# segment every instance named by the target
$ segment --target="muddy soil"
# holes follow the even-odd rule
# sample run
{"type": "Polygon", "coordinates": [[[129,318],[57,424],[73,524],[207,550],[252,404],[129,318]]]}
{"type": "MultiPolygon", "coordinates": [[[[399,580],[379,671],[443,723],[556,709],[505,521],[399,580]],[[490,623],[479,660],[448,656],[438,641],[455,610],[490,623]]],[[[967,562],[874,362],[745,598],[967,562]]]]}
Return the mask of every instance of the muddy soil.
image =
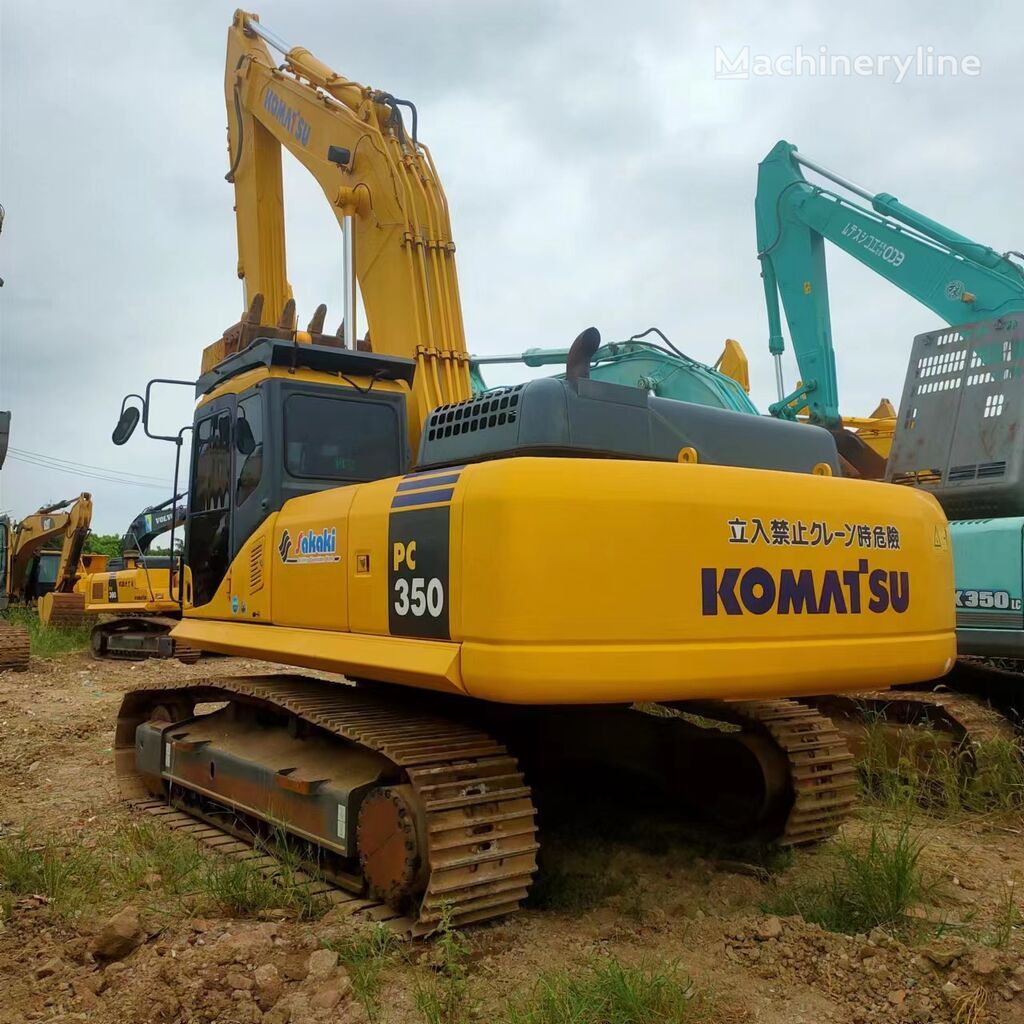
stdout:
{"type": "MultiPolygon", "coordinates": [[[[1016,927],[1020,904],[1012,885],[1024,896],[1024,829],[1011,819],[946,822],[918,816],[913,827],[926,842],[924,865],[937,884],[932,901],[912,910],[921,927],[901,941],[881,930],[854,936],[830,933],[797,917],[773,916],[760,909],[772,893],[812,873],[831,855],[828,848],[797,852],[768,880],[686,844],[656,853],[609,839],[602,868],[629,882],[572,910],[530,908],[515,917],[466,930],[467,982],[456,1020],[503,1021],[508,1000],[527,994],[541,973],[578,968],[609,956],[628,964],[673,965],[715,998],[712,1021],[766,1024],[824,1024],[1024,1022],[1024,928],[1016,927]]],[[[353,990],[354,977],[322,945],[347,941],[367,925],[335,911],[313,922],[270,911],[254,917],[197,916],[182,904],[162,901],[157,883],[111,924],[111,908],[60,921],[43,899],[19,898],[0,922],[0,1024],[28,1021],[163,1022],[373,1022],[409,1024],[426,1020],[415,995],[437,979],[438,947],[430,943],[411,944],[389,957],[380,974],[378,994],[368,1008],[353,990]],[[119,927],[125,934],[125,952],[99,955],[103,942],[118,943],[119,927]]],[[[110,831],[133,817],[117,800],[112,769],[112,726],[123,691],[163,680],[277,671],[272,665],[235,659],[204,659],[193,667],[170,662],[100,664],[78,654],[49,661],[33,659],[29,672],[0,674],[0,836],[22,833],[100,848],[110,831]]],[[[865,810],[845,827],[854,840],[882,821],[865,810]]]]}

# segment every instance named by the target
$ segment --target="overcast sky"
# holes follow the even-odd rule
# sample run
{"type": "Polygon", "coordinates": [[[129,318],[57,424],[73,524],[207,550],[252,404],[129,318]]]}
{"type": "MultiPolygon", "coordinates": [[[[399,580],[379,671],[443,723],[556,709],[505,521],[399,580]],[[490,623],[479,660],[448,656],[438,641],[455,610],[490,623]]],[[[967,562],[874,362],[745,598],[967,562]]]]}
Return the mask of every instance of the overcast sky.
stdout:
{"type": "MultiPolygon", "coordinates": [[[[752,218],[757,163],[779,138],[874,191],[885,191],[998,251],[1022,247],[1019,103],[1021,6],[1015,3],[942,6],[932,2],[621,3],[459,0],[353,3],[264,0],[262,22],[293,44],[305,45],[347,77],[415,100],[450,203],[470,349],[482,353],[564,345],[591,323],[614,341],[656,324],[692,356],[713,363],[726,336],[741,340],[750,358],[754,399],[762,409],[775,397],[752,218]],[[810,54],[912,55],[918,46],[981,62],[974,76],[870,76],[752,76],[746,80],[716,80],[714,53],[784,56],[800,45],[810,54]]],[[[0,244],[0,407],[13,410],[12,447],[167,482],[138,486],[48,470],[9,458],[0,482],[0,508],[18,516],[87,488],[94,494],[96,531],[121,532],[140,508],[169,496],[174,448],[138,437],[119,450],[108,440],[123,395],[155,376],[194,377],[202,351],[240,312],[231,188],[225,181],[224,47],[234,3],[204,0],[61,3],[50,0],[2,0],[0,31],[0,199],[7,211],[0,244]]],[[[844,412],[867,415],[882,394],[898,401],[913,335],[940,326],[933,315],[835,250],[829,250],[830,292],[844,412]]],[[[341,245],[334,219],[313,181],[290,167],[286,179],[289,270],[302,322],[326,299],[332,326],[340,317],[341,245]]],[[[159,425],[176,428],[192,417],[185,390],[159,399],[159,425]]],[[[797,381],[790,358],[786,384],[797,381]]]]}

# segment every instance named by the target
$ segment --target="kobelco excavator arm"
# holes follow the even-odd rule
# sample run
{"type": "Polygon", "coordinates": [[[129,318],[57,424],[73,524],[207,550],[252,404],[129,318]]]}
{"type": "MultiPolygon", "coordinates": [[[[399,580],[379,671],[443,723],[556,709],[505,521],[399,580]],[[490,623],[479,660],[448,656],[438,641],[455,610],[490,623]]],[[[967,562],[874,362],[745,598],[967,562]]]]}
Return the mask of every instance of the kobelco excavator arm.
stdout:
{"type": "Polygon", "coordinates": [[[871,193],[803,156],[794,145],[781,140],[759,165],[756,210],[758,256],[761,264],[769,328],[769,348],[775,359],[778,397],[770,412],[790,419],[806,407],[811,421],[834,429],[840,425],[839,397],[830,318],[824,244],[829,241],[953,325],[1024,312],[1024,273],[1013,252],[1003,254],[956,232],[905,205],[888,193],[871,193]],[[781,358],[784,348],[779,303],[780,294],[802,380],[800,387],[787,395],[782,379],[781,358]],[[865,206],[805,180],[801,167],[811,169],[866,202],[865,206]]]}
{"type": "MultiPolygon", "coordinates": [[[[437,405],[470,398],[471,388],[447,202],[428,149],[417,138],[417,111],[411,103],[343,78],[302,47],[291,47],[263,27],[256,16],[239,10],[229,31],[226,88],[229,121],[230,181],[234,184],[239,257],[238,273],[244,284],[250,325],[295,330],[295,314],[287,277],[281,165],[282,146],[294,155],[319,183],[344,233],[346,306],[343,336],[347,348],[356,348],[355,287],[359,282],[373,351],[417,360],[409,412],[411,436],[417,440],[424,417],[437,405]],[[268,45],[284,55],[281,63],[271,56],[268,45]]],[[[205,371],[232,351],[230,342],[211,346],[204,360],[205,371]]],[[[295,333],[299,343],[322,331],[324,313],[319,311],[308,331],[295,333]]]]}

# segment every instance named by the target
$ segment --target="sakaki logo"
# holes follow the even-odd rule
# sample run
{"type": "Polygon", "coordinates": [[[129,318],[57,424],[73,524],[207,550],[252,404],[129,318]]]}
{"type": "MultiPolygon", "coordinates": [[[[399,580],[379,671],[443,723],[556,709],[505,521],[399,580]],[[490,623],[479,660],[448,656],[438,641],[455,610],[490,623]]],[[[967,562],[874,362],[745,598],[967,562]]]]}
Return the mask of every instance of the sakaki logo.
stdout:
{"type": "Polygon", "coordinates": [[[341,561],[336,546],[336,527],[325,527],[318,530],[304,530],[299,532],[293,542],[290,532],[286,529],[281,536],[278,549],[282,562],[289,564],[309,564],[341,561]]]}

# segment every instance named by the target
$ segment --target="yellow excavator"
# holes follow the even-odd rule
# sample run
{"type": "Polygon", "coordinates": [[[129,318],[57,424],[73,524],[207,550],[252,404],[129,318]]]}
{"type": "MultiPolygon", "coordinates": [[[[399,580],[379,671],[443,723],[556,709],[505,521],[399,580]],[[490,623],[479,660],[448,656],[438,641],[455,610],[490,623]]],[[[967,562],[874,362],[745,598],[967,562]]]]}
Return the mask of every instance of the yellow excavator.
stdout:
{"type": "Polygon", "coordinates": [[[174,657],[187,664],[197,661],[201,652],[171,639],[170,633],[182,614],[183,590],[177,556],[173,550],[167,555],[151,555],[149,549],[156,538],[171,530],[173,547],[174,530],[185,523],[185,506],[179,502],[185,495],[180,494],[158,505],[147,507],[134,518],[122,540],[120,557],[80,577],[75,590],[83,596],[85,613],[98,619],[90,633],[90,649],[94,657],[133,660],[174,657]]]}
{"type": "MultiPolygon", "coordinates": [[[[842,477],[834,439],[823,429],[675,401],[589,377],[600,334],[589,327],[571,344],[565,374],[472,396],[447,202],[411,101],[353,83],[239,10],[229,31],[226,80],[230,168],[247,313],[202,355],[189,475],[185,611],[173,635],[193,647],[345,675],[349,683],[299,674],[166,684],[126,694],[115,731],[116,767],[126,797],[225,845],[283,829],[305,845],[325,878],[405,934],[429,933],[445,914],[459,925],[514,911],[528,893],[539,847],[535,803],[553,791],[604,803],[611,832],[641,798],[745,840],[806,844],[832,835],[854,801],[853,761],[832,723],[794,697],[909,683],[943,675],[955,659],[951,561],[946,520],[929,494],[842,477]],[[282,146],[312,172],[338,219],[344,239],[345,313],[339,334],[324,333],[324,306],[299,330],[286,272],[281,165],[282,146]],[[362,338],[356,325],[357,284],[368,323],[362,338]]],[[[124,444],[141,419],[149,435],[150,388],[140,404],[124,403],[113,441],[124,444]]]]}
{"type": "Polygon", "coordinates": [[[71,626],[81,624],[85,600],[75,592],[75,585],[82,571],[83,549],[90,529],[92,514],[92,502],[90,493],[84,492],[77,497],[43,507],[13,525],[9,532],[6,579],[7,595],[10,602],[37,606],[41,622],[47,625],[71,626]],[[51,547],[58,539],[60,543],[60,549],[51,547]]]}

